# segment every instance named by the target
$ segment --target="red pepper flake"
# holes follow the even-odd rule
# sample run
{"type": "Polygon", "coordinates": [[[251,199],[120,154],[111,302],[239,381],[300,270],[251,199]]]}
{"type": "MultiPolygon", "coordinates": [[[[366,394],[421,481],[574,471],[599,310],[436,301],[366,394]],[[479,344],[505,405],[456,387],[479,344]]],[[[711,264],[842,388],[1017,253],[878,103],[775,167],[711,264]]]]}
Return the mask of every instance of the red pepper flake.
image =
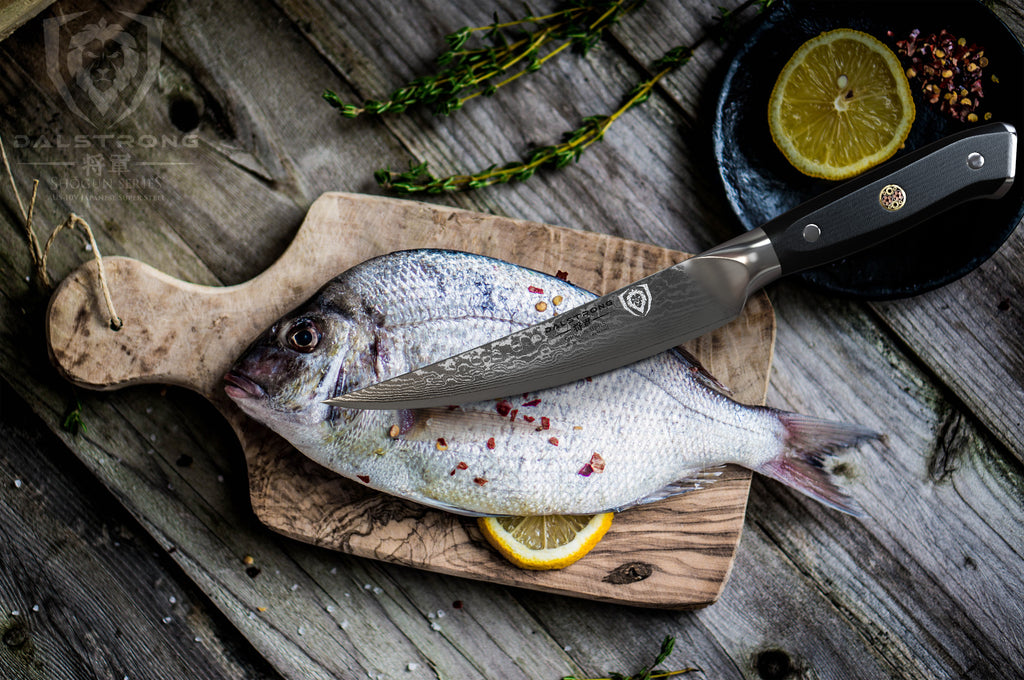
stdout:
{"type": "Polygon", "coordinates": [[[541,419],[541,428],[542,430],[546,430],[550,428],[550,420],[547,416],[542,416],[541,419]]]}
{"type": "Polygon", "coordinates": [[[592,465],[590,463],[586,463],[578,472],[578,475],[588,477],[594,472],[592,465]]]}
{"type": "Polygon", "coordinates": [[[543,289],[530,285],[527,290],[531,293],[538,294],[543,294],[543,289]]]}
{"type": "Polygon", "coordinates": [[[595,472],[601,473],[605,468],[605,462],[603,458],[600,454],[595,452],[593,453],[591,458],[589,464],[595,472]]]}
{"type": "Polygon", "coordinates": [[[450,476],[453,476],[457,470],[464,470],[468,468],[468,465],[464,462],[460,461],[450,472],[450,476]]]}
{"type": "Polygon", "coordinates": [[[510,421],[514,421],[518,413],[518,409],[513,409],[510,413],[510,421]]]}
{"type": "MultiPolygon", "coordinates": [[[[973,43],[969,44],[965,38],[957,38],[946,30],[924,36],[919,29],[913,29],[906,39],[896,41],[897,52],[911,62],[906,71],[907,78],[917,83],[926,102],[932,105],[937,105],[940,111],[961,122],[977,122],[979,117],[976,111],[983,96],[983,70],[990,64],[983,48],[973,43]]],[[[987,120],[991,114],[984,112],[983,117],[987,120]]]]}
{"type": "Polygon", "coordinates": [[[568,272],[560,270],[558,270],[555,277],[563,281],[568,281],[568,272]]]}
{"type": "Polygon", "coordinates": [[[393,438],[397,438],[400,433],[400,428],[398,424],[393,424],[390,428],[388,432],[389,437],[393,438]]]}
{"type": "Polygon", "coordinates": [[[527,407],[531,407],[536,406],[541,403],[541,399],[540,398],[536,398],[532,400],[524,403],[523,402],[522,406],[527,407]]]}
{"type": "Polygon", "coordinates": [[[531,423],[535,421],[535,417],[531,416],[523,416],[523,420],[529,423],[531,423]]]}
{"type": "Polygon", "coordinates": [[[495,439],[496,438],[492,437],[487,440],[487,448],[492,450],[495,449],[496,443],[495,444],[495,439]]]}
{"type": "Polygon", "coordinates": [[[473,481],[478,485],[481,486],[485,485],[488,481],[487,479],[479,477],[475,477],[473,481]]]}
{"type": "Polygon", "coordinates": [[[496,410],[499,415],[504,417],[508,415],[511,410],[511,404],[504,400],[500,400],[496,405],[496,410]]]}
{"type": "Polygon", "coordinates": [[[366,484],[368,484],[370,480],[369,476],[365,475],[357,475],[357,478],[361,481],[366,484]]]}
{"type": "Polygon", "coordinates": [[[555,446],[559,446],[559,441],[557,437],[552,437],[548,439],[549,443],[555,446]]]}
{"type": "Polygon", "coordinates": [[[438,438],[436,442],[436,448],[442,451],[447,450],[447,443],[445,438],[438,438]]]}
{"type": "Polygon", "coordinates": [[[463,603],[461,600],[457,600],[452,603],[453,610],[454,609],[460,609],[463,607],[463,603]]]}

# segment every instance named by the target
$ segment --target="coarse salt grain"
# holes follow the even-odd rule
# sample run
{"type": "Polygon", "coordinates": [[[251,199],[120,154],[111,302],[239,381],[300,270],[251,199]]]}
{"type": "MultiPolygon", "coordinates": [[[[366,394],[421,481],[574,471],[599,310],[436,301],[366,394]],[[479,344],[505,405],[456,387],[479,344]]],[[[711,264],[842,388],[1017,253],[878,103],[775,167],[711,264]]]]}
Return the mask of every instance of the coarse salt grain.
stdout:
{"type": "Polygon", "coordinates": [[[409,662],[406,667],[406,671],[410,672],[414,672],[418,670],[420,666],[419,667],[419,663],[409,662]]]}
{"type": "Polygon", "coordinates": [[[14,482],[14,486],[19,489],[22,487],[23,483],[21,479],[15,479],[14,482]]]}
{"type": "Polygon", "coordinates": [[[439,624],[435,621],[430,623],[430,627],[433,631],[437,632],[441,632],[441,628],[439,624]]]}

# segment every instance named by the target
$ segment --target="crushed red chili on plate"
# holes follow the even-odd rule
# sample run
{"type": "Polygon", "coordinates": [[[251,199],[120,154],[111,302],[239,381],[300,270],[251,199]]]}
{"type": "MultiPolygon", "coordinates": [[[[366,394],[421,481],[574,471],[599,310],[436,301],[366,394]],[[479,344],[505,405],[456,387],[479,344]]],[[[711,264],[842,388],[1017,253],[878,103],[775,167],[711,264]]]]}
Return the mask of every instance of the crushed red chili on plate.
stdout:
{"type": "Polygon", "coordinates": [[[548,439],[549,443],[555,446],[559,446],[559,441],[557,437],[552,437],[548,439]]]}
{"type": "Polygon", "coordinates": [[[528,291],[531,293],[538,294],[543,294],[543,289],[532,285],[528,287],[528,291]]]}
{"type": "Polygon", "coordinates": [[[541,419],[541,428],[542,430],[546,430],[550,428],[550,420],[547,416],[542,416],[541,419]]]}
{"type": "Polygon", "coordinates": [[[436,441],[436,448],[442,451],[447,450],[447,443],[445,438],[438,438],[436,441]]]}
{"type": "Polygon", "coordinates": [[[496,445],[494,436],[492,437],[487,440],[487,448],[490,449],[494,449],[496,445]]]}
{"type": "MultiPolygon", "coordinates": [[[[961,122],[974,122],[991,119],[992,115],[989,111],[979,116],[977,111],[984,96],[983,78],[984,69],[990,64],[983,48],[943,29],[938,33],[922,36],[920,29],[913,29],[906,39],[896,41],[898,53],[909,61],[910,65],[906,70],[907,79],[920,85],[920,92],[927,103],[938,106],[940,111],[961,122]]],[[[992,75],[991,80],[998,83],[998,79],[992,75]]]]}
{"type": "Polygon", "coordinates": [[[529,423],[531,423],[535,421],[535,417],[531,416],[523,416],[523,420],[529,423]]]}
{"type": "Polygon", "coordinates": [[[502,400],[496,404],[496,409],[497,413],[501,416],[507,416],[511,410],[512,406],[509,402],[502,400]]]}
{"type": "Polygon", "coordinates": [[[560,270],[558,270],[556,274],[556,278],[567,282],[568,280],[568,272],[560,270]]]}
{"type": "Polygon", "coordinates": [[[357,475],[357,478],[361,481],[366,484],[368,484],[370,480],[369,476],[365,475],[357,475]]]}
{"type": "Polygon", "coordinates": [[[534,399],[526,402],[522,404],[522,406],[527,407],[531,407],[536,406],[541,403],[541,399],[540,398],[536,398],[534,399]]]}
{"type": "Polygon", "coordinates": [[[473,481],[478,485],[481,486],[485,485],[488,481],[487,479],[479,477],[475,477],[473,481]]]}

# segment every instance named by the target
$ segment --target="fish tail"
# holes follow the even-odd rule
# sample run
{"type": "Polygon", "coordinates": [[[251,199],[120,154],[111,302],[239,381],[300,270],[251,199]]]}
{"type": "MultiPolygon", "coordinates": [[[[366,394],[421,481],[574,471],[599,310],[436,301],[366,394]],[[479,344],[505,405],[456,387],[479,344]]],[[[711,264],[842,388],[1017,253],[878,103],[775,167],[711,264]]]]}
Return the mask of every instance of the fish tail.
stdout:
{"type": "Polygon", "coordinates": [[[848,448],[867,440],[882,438],[879,434],[862,426],[824,420],[810,416],[780,411],[775,413],[785,428],[785,437],[782,453],[758,467],[757,471],[789,486],[837,510],[856,516],[864,515],[858,504],[835,484],[833,474],[824,468],[826,461],[837,454],[838,450],[848,448]]]}

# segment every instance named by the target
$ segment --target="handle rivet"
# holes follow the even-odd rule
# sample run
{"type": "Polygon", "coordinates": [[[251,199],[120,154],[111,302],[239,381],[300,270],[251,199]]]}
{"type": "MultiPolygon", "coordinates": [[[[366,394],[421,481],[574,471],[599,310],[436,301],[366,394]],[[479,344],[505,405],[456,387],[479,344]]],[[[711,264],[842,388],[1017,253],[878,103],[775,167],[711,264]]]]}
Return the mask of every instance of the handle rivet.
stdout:
{"type": "Polygon", "coordinates": [[[802,235],[806,242],[812,243],[817,241],[821,234],[821,230],[819,226],[810,222],[803,228],[802,235]]]}
{"type": "Polygon", "coordinates": [[[898,185],[894,184],[890,184],[883,187],[880,192],[878,198],[879,204],[886,210],[892,212],[898,211],[905,205],[907,198],[905,191],[898,185]]]}
{"type": "Polygon", "coordinates": [[[977,170],[982,168],[985,162],[985,158],[980,153],[972,152],[967,156],[967,163],[968,167],[974,170],[977,170]]]}

